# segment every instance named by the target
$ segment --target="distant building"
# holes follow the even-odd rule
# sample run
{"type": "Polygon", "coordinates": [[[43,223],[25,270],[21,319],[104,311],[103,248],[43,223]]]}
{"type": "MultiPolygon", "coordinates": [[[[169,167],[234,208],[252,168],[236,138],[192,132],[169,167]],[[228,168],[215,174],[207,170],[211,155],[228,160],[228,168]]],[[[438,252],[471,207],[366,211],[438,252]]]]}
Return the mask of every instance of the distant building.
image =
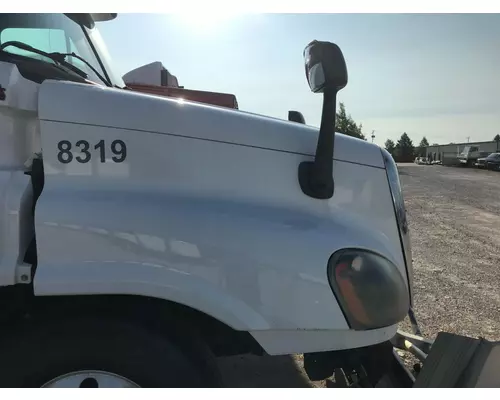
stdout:
{"type": "Polygon", "coordinates": [[[480,151],[491,153],[496,152],[500,152],[500,142],[497,149],[497,142],[493,141],[488,141],[486,142],[476,142],[454,143],[439,145],[434,144],[426,147],[426,155],[427,159],[429,156],[434,157],[434,153],[436,158],[437,159],[441,160],[444,158],[449,158],[454,157],[461,153],[466,146],[478,146],[480,151]]]}

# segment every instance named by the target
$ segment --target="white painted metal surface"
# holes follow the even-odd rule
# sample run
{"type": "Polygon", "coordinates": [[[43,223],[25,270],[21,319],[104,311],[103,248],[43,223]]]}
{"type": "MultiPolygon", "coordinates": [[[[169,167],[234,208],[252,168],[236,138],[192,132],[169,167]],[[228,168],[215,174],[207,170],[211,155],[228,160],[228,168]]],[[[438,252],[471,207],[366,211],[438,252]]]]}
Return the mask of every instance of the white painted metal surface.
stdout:
{"type": "MultiPolygon", "coordinates": [[[[138,130],[147,133],[159,133],[188,138],[193,138],[279,151],[312,156],[315,152],[318,132],[316,128],[286,121],[230,109],[216,109],[212,106],[197,103],[181,102],[175,99],[116,89],[66,82],[47,81],[41,86],[40,119],[134,130],[138,130]],[[72,99],[68,103],[48,101],[51,95],[57,95],[65,99],[72,99]]],[[[337,135],[334,158],[338,160],[384,168],[383,160],[378,146],[344,135],[337,135]]]]}
{"type": "Polygon", "coordinates": [[[397,333],[397,325],[384,328],[366,331],[346,331],[341,329],[319,330],[314,330],[310,329],[304,330],[270,330],[254,331],[250,332],[252,335],[268,354],[275,355],[283,355],[301,353],[321,352],[325,351],[336,350],[351,349],[384,342],[391,339],[397,333]]]}
{"type": "Polygon", "coordinates": [[[301,192],[297,179],[297,167],[301,161],[311,159],[316,145],[317,129],[255,115],[116,90],[61,82],[44,82],[39,95],[40,128],[46,177],[44,191],[37,204],[36,225],[39,262],[34,284],[36,295],[108,293],[145,295],[176,301],[202,311],[237,329],[250,331],[270,354],[325,350],[364,346],[388,339],[395,333],[395,327],[369,332],[350,332],[328,283],[326,271],[328,258],[338,249],[354,246],[378,251],[393,261],[404,275],[404,265],[392,203],[380,150],[372,144],[337,134],[335,153],[335,196],[328,201],[312,200],[301,192]],[[62,164],[58,159],[58,143],[64,139],[73,144],[74,156],[81,155],[75,142],[86,139],[90,146],[91,162],[62,164]],[[121,163],[112,162],[108,144],[121,139],[127,145],[127,158],[121,163]],[[108,153],[103,163],[94,145],[105,140],[108,153]]]}
{"type": "Polygon", "coordinates": [[[35,152],[40,151],[40,138],[37,118],[39,85],[22,77],[15,65],[0,61],[0,85],[1,89],[0,100],[0,286],[13,285],[20,279],[18,267],[22,265],[22,259],[33,233],[33,223],[31,214],[32,194],[29,176],[24,174],[25,164],[35,152]]]}
{"type": "Polygon", "coordinates": [[[18,271],[15,269],[22,266],[23,256],[34,233],[32,227],[31,205],[32,193],[29,177],[20,171],[4,171],[0,170],[0,286],[12,285],[16,283],[18,276],[18,271]]]}
{"type": "Polygon", "coordinates": [[[38,109],[38,92],[40,85],[26,79],[21,76],[16,65],[4,62],[0,62],[0,85],[5,96],[4,100],[0,100],[0,170],[23,170],[25,161],[36,151],[40,150],[37,113],[38,109]]]}

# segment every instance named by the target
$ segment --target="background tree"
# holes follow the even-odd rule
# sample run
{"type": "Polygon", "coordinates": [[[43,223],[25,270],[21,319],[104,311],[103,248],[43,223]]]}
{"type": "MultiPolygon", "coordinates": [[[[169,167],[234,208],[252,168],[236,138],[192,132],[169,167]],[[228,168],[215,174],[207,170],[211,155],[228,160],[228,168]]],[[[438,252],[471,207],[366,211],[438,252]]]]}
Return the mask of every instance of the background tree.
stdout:
{"type": "Polygon", "coordinates": [[[346,113],[345,107],[344,103],[340,102],[339,106],[339,110],[337,111],[336,118],[335,128],[337,132],[343,133],[343,134],[366,140],[365,136],[362,132],[362,124],[357,125],[353,119],[352,119],[351,115],[346,113]]]}
{"type": "Polygon", "coordinates": [[[395,150],[396,146],[394,142],[390,139],[387,139],[384,145],[386,150],[394,157],[395,150]]]}
{"type": "Polygon", "coordinates": [[[494,138],[493,140],[496,142],[496,150],[498,153],[499,148],[500,136],[500,134],[497,134],[494,138]]]}
{"type": "Polygon", "coordinates": [[[430,146],[429,145],[428,141],[425,136],[424,136],[421,141],[418,148],[417,152],[420,157],[425,157],[426,155],[426,147],[430,146]]]}
{"type": "Polygon", "coordinates": [[[412,141],[409,137],[405,131],[401,137],[398,141],[396,147],[395,152],[396,158],[395,156],[396,161],[401,162],[409,162],[413,161],[415,152],[414,146],[412,141]]]}

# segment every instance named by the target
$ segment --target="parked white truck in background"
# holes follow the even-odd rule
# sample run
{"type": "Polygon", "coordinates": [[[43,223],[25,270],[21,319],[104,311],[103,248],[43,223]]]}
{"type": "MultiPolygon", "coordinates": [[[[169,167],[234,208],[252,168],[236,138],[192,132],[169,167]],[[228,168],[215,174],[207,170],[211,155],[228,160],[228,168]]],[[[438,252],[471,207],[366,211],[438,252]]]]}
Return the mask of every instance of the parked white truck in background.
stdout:
{"type": "Polygon", "coordinates": [[[470,167],[474,166],[478,159],[482,157],[486,157],[489,153],[480,151],[479,146],[465,146],[462,152],[457,156],[459,160],[460,164],[470,167]]]}
{"type": "Polygon", "coordinates": [[[306,75],[311,89],[324,95],[321,128],[241,112],[123,90],[123,81],[115,75],[94,21],[112,20],[115,14],[0,14],[0,355],[0,387],[150,387],[221,386],[213,356],[247,353],[279,355],[305,352],[305,368],[312,379],[324,379],[340,367],[351,384],[412,386],[415,379],[396,356],[392,345],[409,348],[423,360],[430,343],[420,338],[397,335],[397,326],[408,313],[418,333],[412,310],[412,262],[404,203],[395,162],[387,152],[376,145],[333,132],[337,91],[347,84],[347,72],[342,53],[335,44],[314,41],[305,50],[306,75]]]}

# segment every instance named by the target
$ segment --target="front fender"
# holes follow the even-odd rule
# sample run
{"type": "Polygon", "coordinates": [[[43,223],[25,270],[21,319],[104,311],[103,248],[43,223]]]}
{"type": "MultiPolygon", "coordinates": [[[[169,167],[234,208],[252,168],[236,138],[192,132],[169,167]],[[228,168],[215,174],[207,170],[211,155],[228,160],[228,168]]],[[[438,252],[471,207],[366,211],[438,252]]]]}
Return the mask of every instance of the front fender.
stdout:
{"type": "Polygon", "coordinates": [[[71,178],[51,176],[46,182],[43,193],[37,204],[36,221],[38,264],[34,282],[36,295],[121,294],[140,294],[175,301],[206,313],[236,329],[254,331],[273,329],[326,329],[349,330],[326,279],[327,253],[315,251],[315,246],[324,247],[325,232],[321,232],[318,221],[290,211],[217,199],[197,198],[163,193],[108,190],[95,188],[78,189],[71,178]],[[302,234],[312,235],[306,244],[303,240],[302,234]],[[326,262],[307,262],[318,257],[326,262]]]}
{"type": "Polygon", "coordinates": [[[127,96],[121,92],[52,83],[40,92],[40,123],[45,179],[44,189],[36,205],[35,220],[37,240],[38,264],[34,282],[36,295],[113,293],[134,293],[176,301],[206,313],[234,328],[249,331],[270,352],[316,351],[369,345],[388,337],[395,328],[389,327],[377,336],[376,331],[354,332],[350,330],[328,282],[327,263],[333,252],[346,247],[366,248],[387,256],[405,275],[405,267],[386,173],[379,149],[360,141],[339,137],[335,152],[350,159],[348,148],[369,154],[369,165],[334,159],[335,193],[332,199],[320,201],[304,196],[297,181],[297,165],[312,158],[308,149],[317,140],[307,132],[297,131],[297,125],[264,120],[258,125],[234,111],[222,112],[204,108],[201,115],[197,106],[144,96],[127,96]],[[82,100],[91,91],[92,107],[82,100]],[[283,149],[276,145],[285,140],[291,146],[283,149]],[[116,142],[124,144],[113,151],[116,142]],[[266,137],[259,129],[266,126],[266,137]],[[52,98],[62,99],[56,105],[52,98]],[[238,140],[228,139],[232,133],[238,140]],[[121,151],[126,143],[126,155],[121,151]]]}
{"type": "Polygon", "coordinates": [[[96,261],[70,262],[62,264],[45,264],[37,272],[34,282],[34,292],[37,296],[78,295],[134,295],[151,297],[170,301],[187,306],[202,312],[222,322],[236,330],[248,331],[254,327],[258,330],[264,330],[269,329],[269,325],[265,319],[254,310],[237,298],[233,297],[200,279],[184,271],[162,265],[146,262],[108,260],[110,261],[96,261]]]}

